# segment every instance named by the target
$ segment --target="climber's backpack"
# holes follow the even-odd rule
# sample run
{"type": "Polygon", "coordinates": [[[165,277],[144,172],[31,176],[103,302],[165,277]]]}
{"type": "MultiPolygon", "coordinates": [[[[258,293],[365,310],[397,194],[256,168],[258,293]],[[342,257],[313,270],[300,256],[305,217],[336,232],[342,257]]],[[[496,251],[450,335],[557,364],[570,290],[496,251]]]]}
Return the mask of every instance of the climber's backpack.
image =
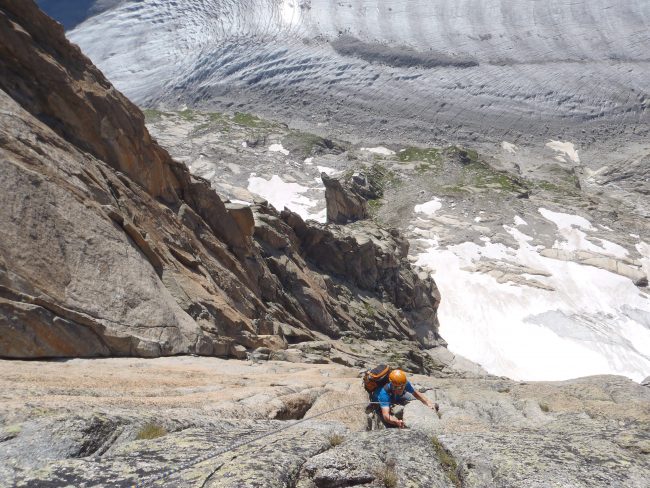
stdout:
{"type": "Polygon", "coordinates": [[[381,364],[376,367],[365,372],[363,376],[363,385],[366,391],[371,394],[379,388],[383,387],[389,380],[389,376],[392,370],[388,365],[381,364]]]}

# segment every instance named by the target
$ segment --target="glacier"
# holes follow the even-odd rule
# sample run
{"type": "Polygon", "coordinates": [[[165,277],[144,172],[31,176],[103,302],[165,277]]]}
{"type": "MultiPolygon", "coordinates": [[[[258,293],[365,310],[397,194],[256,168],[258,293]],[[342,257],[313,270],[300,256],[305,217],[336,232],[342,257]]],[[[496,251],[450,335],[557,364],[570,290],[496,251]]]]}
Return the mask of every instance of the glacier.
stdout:
{"type": "Polygon", "coordinates": [[[641,140],[648,135],[648,83],[650,32],[650,3],[643,0],[555,0],[536,3],[525,0],[396,0],[388,3],[375,0],[208,0],[185,2],[164,0],[125,1],[88,19],[68,34],[126,95],[144,106],[231,107],[354,134],[381,138],[385,135],[422,141],[499,139],[517,142],[563,135],[565,139],[597,146],[603,139],[641,140]]]}

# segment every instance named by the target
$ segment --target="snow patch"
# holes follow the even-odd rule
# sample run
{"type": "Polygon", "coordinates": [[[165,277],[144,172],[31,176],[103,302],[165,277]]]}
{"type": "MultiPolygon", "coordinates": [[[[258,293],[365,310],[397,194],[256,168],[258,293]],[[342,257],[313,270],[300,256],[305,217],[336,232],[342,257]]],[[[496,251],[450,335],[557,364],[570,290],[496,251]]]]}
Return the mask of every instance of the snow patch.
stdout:
{"type": "Polygon", "coordinates": [[[264,198],[278,210],[283,210],[285,207],[298,214],[305,220],[310,219],[316,220],[320,222],[325,222],[325,217],[323,209],[313,214],[311,213],[314,206],[317,205],[317,201],[302,195],[312,189],[295,183],[290,183],[284,182],[278,175],[273,175],[270,180],[254,176],[252,173],[249,179],[248,190],[264,198]]]}
{"type": "Polygon", "coordinates": [[[312,165],[313,163],[313,159],[314,159],[313,157],[309,157],[304,160],[304,163],[308,165],[312,165]]]}
{"type": "Polygon", "coordinates": [[[635,246],[635,247],[642,257],[639,261],[641,262],[642,268],[650,280],[650,245],[643,241],[642,241],[635,246]]]}
{"type": "Polygon", "coordinates": [[[574,227],[579,227],[588,230],[595,230],[594,228],[588,220],[582,217],[576,215],[556,212],[543,208],[539,208],[538,210],[544,218],[553,222],[557,226],[559,230],[570,229],[574,227]]]}
{"type": "Polygon", "coordinates": [[[600,249],[605,253],[619,258],[623,258],[629,255],[628,250],[618,244],[612,242],[604,239],[597,239],[600,243],[600,249]]]}
{"type": "Polygon", "coordinates": [[[563,154],[563,156],[559,156],[564,160],[564,155],[569,158],[569,160],[575,163],[580,163],[578,152],[575,148],[573,143],[568,142],[556,141],[551,140],[545,145],[555,151],[563,154]]]}
{"type": "Polygon", "coordinates": [[[376,154],[388,156],[395,155],[395,151],[393,151],[387,148],[382,146],[377,146],[379,147],[367,148],[363,148],[363,147],[359,150],[370,152],[376,154]]]}
{"type": "Polygon", "coordinates": [[[515,144],[510,143],[506,141],[503,141],[501,145],[502,149],[507,152],[515,155],[518,148],[515,144]]]}
{"type": "Polygon", "coordinates": [[[417,205],[414,208],[415,212],[419,213],[423,213],[427,215],[432,216],[441,208],[442,208],[442,204],[440,200],[435,198],[430,201],[423,204],[417,205]]]}
{"type": "Polygon", "coordinates": [[[285,155],[289,155],[290,152],[283,147],[282,144],[272,144],[268,149],[269,152],[279,152],[285,155]]]}
{"type": "MultiPolygon", "coordinates": [[[[321,173],[325,173],[326,175],[331,176],[335,175],[339,173],[339,171],[333,168],[328,167],[324,166],[317,166],[317,167],[319,174],[321,173]]],[[[318,179],[320,180],[320,176],[318,179]]]]}
{"type": "Polygon", "coordinates": [[[557,226],[559,233],[563,238],[563,242],[557,241],[554,243],[553,248],[569,251],[575,251],[584,250],[614,256],[620,258],[626,257],[629,253],[625,248],[617,244],[607,240],[598,238],[591,238],[600,242],[600,247],[587,239],[587,234],[577,228],[593,231],[598,230],[586,219],[579,216],[570,214],[555,212],[542,208],[538,209],[544,218],[553,222],[557,226]]]}
{"type": "Polygon", "coordinates": [[[239,204],[243,205],[250,206],[253,204],[250,202],[245,201],[236,199],[230,199],[231,204],[232,203],[239,204]]]}
{"type": "MultiPolygon", "coordinates": [[[[431,248],[435,249],[439,247],[439,241],[437,237],[433,236],[431,231],[417,228],[414,231],[418,234],[423,236],[422,238],[417,240],[423,245],[427,245],[430,250],[431,248]]],[[[431,270],[435,273],[435,268],[431,270]]]]}
{"type": "Polygon", "coordinates": [[[526,221],[524,221],[521,217],[517,216],[514,217],[514,222],[515,226],[526,226],[528,225],[526,221]]]}

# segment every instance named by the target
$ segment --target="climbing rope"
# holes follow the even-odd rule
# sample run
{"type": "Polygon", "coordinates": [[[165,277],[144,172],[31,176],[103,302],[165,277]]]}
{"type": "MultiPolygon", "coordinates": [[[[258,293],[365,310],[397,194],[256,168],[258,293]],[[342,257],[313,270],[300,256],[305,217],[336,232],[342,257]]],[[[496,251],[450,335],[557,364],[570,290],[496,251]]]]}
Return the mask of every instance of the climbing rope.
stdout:
{"type": "MultiPolygon", "coordinates": [[[[326,414],[354,406],[369,405],[379,405],[379,402],[365,402],[361,403],[354,403],[334,408],[294,422],[275,430],[267,432],[254,438],[238,442],[226,448],[221,449],[215,452],[210,452],[196,458],[189,462],[146,478],[135,485],[136,488],[142,488],[153,483],[169,477],[174,474],[221,455],[275,434],[326,414]]],[[[215,468],[205,480],[202,486],[223,466],[223,463],[215,468]]]]}

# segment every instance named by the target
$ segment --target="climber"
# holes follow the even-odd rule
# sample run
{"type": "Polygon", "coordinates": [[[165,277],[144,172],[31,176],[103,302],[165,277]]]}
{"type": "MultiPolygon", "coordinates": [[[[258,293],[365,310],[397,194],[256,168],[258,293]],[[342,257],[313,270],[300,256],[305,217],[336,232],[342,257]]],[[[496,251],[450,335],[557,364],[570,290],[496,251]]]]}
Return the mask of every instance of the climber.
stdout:
{"type": "Polygon", "coordinates": [[[388,382],[381,387],[374,390],[371,397],[372,402],[377,402],[378,412],[383,423],[387,427],[393,427],[404,428],[405,424],[403,420],[404,405],[407,403],[416,399],[431,409],[437,412],[439,408],[438,404],[430,400],[420,392],[416,391],[408,380],[406,375],[402,370],[396,369],[389,373],[388,382]]]}

